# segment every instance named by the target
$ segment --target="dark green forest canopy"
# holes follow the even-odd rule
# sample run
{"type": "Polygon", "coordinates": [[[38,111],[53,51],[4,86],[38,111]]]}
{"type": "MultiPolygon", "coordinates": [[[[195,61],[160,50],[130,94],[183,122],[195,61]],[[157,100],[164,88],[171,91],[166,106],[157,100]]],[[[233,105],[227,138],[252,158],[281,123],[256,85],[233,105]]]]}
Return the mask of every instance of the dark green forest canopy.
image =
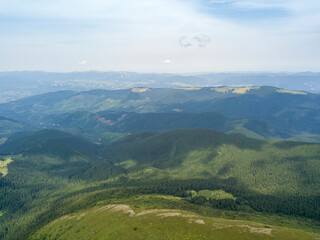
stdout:
{"type": "MultiPolygon", "coordinates": [[[[313,230],[319,226],[320,214],[320,145],[315,143],[280,141],[267,141],[263,139],[305,139],[317,141],[319,110],[318,95],[267,87],[255,88],[221,88],[166,89],[133,89],[114,91],[97,90],[78,93],[69,91],[41,95],[0,105],[0,121],[0,141],[0,161],[12,160],[6,166],[8,175],[0,177],[0,221],[1,227],[0,238],[15,239],[29,234],[58,217],[95,206],[100,201],[120,203],[134,196],[159,195],[180,197],[182,206],[192,209],[199,207],[207,210],[197,210],[201,215],[210,208],[220,213],[222,217],[256,220],[256,214],[264,217],[263,223],[271,216],[290,218],[288,226],[295,220],[313,230]],[[190,191],[223,190],[235,197],[230,199],[213,199],[190,195],[190,191]]],[[[173,208],[175,204],[161,202],[153,203],[173,208]]],[[[175,208],[182,208],[179,203],[175,208]]]]}
{"type": "Polygon", "coordinates": [[[288,139],[288,138],[313,141],[319,141],[320,128],[318,123],[320,108],[320,95],[281,89],[270,87],[226,87],[205,88],[138,88],[122,90],[94,90],[82,92],[64,91],[50,93],[34,96],[0,105],[0,115],[17,120],[24,124],[30,125],[36,128],[50,127],[57,128],[79,128],[83,130],[100,131],[128,131],[151,130],[162,131],[180,128],[208,128],[229,133],[263,139],[288,139]],[[161,125],[155,118],[165,120],[161,125]],[[154,115],[150,113],[162,113],[162,115],[154,115]],[[147,113],[142,115],[131,113],[147,113]],[[143,121],[147,125],[141,125],[143,121]],[[179,115],[173,113],[184,113],[179,115]]]}

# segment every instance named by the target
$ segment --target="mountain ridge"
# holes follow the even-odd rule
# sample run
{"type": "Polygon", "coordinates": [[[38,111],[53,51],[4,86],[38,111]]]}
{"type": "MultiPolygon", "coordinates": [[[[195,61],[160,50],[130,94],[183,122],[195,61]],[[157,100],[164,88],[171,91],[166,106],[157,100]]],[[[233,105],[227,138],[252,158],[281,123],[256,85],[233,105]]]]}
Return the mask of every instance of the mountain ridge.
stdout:
{"type": "MultiPolygon", "coordinates": [[[[107,112],[116,112],[120,113],[127,112],[147,114],[156,113],[200,113],[219,112],[227,117],[252,119],[252,121],[256,121],[257,127],[259,122],[266,125],[270,128],[280,131],[279,135],[284,134],[284,138],[299,139],[314,141],[320,141],[320,131],[318,120],[320,117],[320,95],[301,92],[297,92],[285,90],[273,87],[221,87],[217,88],[174,88],[166,89],[162,88],[152,89],[146,88],[119,90],[96,90],[80,92],[65,91],[56,93],[45,94],[40,96],[32,97],[5,104],[0,104],[0,115],[33,125],[36,128],[43,128],[50,120],[51,116],[55,116],[80,112],[96,113],[107,112]]],[[[249,136],[260,138],[256,131],[252,131],[252,133],[248,132],[249,136]]],[[[234,130],[234,134],[243,134],[246,130],[242,129],[234,130]]],[[[90,121],[90,117],[86,120],[90,121]]]]}

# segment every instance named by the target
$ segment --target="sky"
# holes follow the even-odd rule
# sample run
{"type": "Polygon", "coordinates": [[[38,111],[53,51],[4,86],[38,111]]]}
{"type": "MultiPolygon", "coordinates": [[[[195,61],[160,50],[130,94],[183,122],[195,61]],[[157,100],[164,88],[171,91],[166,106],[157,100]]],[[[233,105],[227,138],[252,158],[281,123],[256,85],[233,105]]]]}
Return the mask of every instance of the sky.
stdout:
{"type": "Polygon", "coordinates": [[[251,71],[294,72],[309,71],[320,72],[320,0],[315,0],[0,0],[0,71],[35,70],[68,72],[93,70],[104,71],[164,72],[181,73],[240,71],[251,71]]]}

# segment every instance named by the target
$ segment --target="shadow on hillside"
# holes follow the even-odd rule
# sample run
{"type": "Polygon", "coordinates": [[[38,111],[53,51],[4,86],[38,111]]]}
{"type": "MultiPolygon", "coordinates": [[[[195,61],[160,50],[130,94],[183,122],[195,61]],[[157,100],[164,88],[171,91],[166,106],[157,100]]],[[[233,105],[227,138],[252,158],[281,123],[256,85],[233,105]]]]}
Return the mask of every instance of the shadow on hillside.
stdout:
{"type": "Polygon", "coordinates": [[[156,167],[162,169],[179,166],[189,153],[193,151],[207,151],[210,156],[216,156],[214,149],[223,146],[232,145],[238,148],[260,151],[265,142],[261,140],[257,140],[239,136],[233,136],[206,129],[189,129],[187,130],[176,130],[163,133],[156,133],[150,134],[142,133],[138,133],[120,140],[107,146],[104,150],[102,155],[112,163],[117,163],[131,159],[140,164],[144,164],[156,167]]]}

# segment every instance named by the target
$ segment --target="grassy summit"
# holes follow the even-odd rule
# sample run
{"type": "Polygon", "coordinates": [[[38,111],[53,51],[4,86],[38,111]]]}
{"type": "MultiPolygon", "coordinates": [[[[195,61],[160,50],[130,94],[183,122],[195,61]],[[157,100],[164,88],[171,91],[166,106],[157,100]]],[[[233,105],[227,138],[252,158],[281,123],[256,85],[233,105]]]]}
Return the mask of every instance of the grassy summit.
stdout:
{"type": "Polygon", "coordinates": [[[122,202],[135,202],[131,205],[118,203],[122,200],[105,200],[92,208],[62,216],[49,223],[31,235],[30,240],[57,239],[117,239],[121,240],[134,239],[156,239],[161,240],[172,239],[187,239],[191,240],[206,239],[235,239],[239,240],[274,239],[282,240],[291,239],[317,239],[320,235],[316,233],[309,232],[302,228],[292,229],[285,226],[276,226],[268,224],[245,220],[233,220],[201,215],[195,212],[209,210],[204,207],[199,207],[191,211],[182,210],[178,208],[174,209],[162,208],[173,205],[182,207],[182,199],[175,197],[155,195],[146,195],[142,196],[132,196],[122,202]],[[152,198],[152,204],[148,203],[152,198]]]}
{"type": "MultiPolygon", "coordinates": [[[[38,131],[24,132],[14,135],[0,146],[0,152],[5,156],[10,153],[13,161],[7,166],[8,174],[0,179],[0,193],[2,197],[0,208],[2,214],[0,221],[4,228],[0,230],[0,236],[6,239],[13,239],[18,236],[30,236],[30,232],[62,216],[94,207],[101,202],[108,204],[128,204],[136,213],[136,201],[125,201],[135,194],[143,198],[147,194],[173,195],[182,199],[166,206],[161,200],[150,200],[143,202],[151,209],[176,209],[189,211],[199,204],[207,209],[195,212],[202,214],[220,209],[232,211],[228,216],[232,218],[239,212],[239,220],[243,220],[250,214],[257,212],[272,214],[282,214],[290,216],[308,218],[318,223],[320,215],[319,189],[320,163],[319,158],[320,144],[256,140],[239,136],[230,135],[206,129],[175,130],[166,132],[142,132],[128,135],[109,145],[99,145],[62,131],[46,129],[38,131]],[[112,202],[110,195],[98,192],[91,195],[94,190],[101,190],[115,188],[112,202]],[[198,192],[197,196],[191,197],[192,190],[198,192]]],[[[43,234],[58,234],[67,230],[64,226],[72,227],[76,223],[63,222],[62,229],[44,230],[43,234]]],[[[180,224],[177,228],[185,229],[189,224],[186,219],[175,216],[180,224]]],[[[132,218],[122,214],[118,220],[128,223],[130,229],[132,218]]],[[[166,222],[157,226],[164,231],[171,223],[168,226],[166,222]]],[[[245,229],[235,225],[235,235],[245,229]]],[[[150,215],[151,220],[158,224],[158,216],[150,215]]],[[[108,212],[100,218],[117,217],[108,212]]],[[[262,228],[255,224],[243,223],[254,228],[262,228]]],[[[216,223],[214,219],[203,220],[207,223],[216,223]]],[[[85,228],[83,234],[87,234],[91,231],[85,228]]],[[[202,227],[210,232],[205,223],[202,227]]],[[[257,222],[265,222],[258,218],[257,222]]],[[[251,231],[246,227],[247,234],[251,231]]],[[[270,235],[260,235],[266,237],[270,235]]]]}

